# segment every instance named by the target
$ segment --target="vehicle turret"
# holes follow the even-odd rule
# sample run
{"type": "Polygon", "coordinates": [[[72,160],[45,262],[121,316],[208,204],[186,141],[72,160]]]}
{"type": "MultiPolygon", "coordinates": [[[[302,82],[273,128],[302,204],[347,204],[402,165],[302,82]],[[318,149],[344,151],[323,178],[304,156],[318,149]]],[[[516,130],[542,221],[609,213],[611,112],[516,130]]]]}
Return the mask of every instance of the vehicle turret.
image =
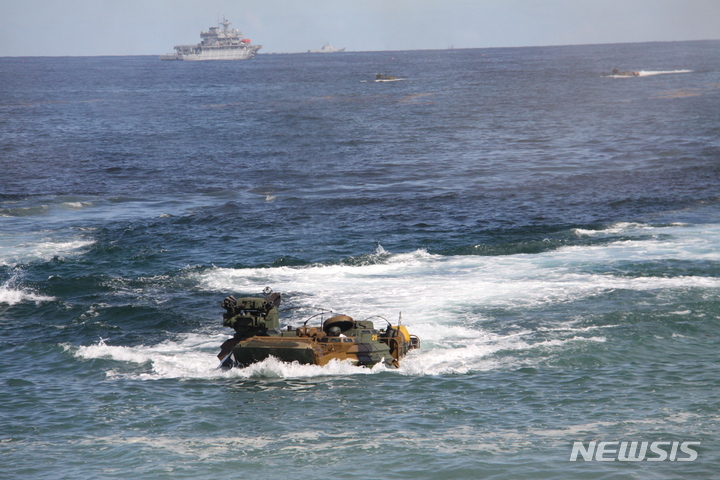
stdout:
{"type": "Polygon", "coordinates": [[[224,299],[221,305],[226,311],[223,317],[223,325],[234,329],[238,335],[245,337],[255,335],[263,335],[269,330],[279,329],[279,324],[278,307],[281,301],[281,297],[279,293],[272,293],[272,289],[266,288],[264,292],[266,297],[242,297],[237,299],[233,296],[229,296],[224,299]]]}

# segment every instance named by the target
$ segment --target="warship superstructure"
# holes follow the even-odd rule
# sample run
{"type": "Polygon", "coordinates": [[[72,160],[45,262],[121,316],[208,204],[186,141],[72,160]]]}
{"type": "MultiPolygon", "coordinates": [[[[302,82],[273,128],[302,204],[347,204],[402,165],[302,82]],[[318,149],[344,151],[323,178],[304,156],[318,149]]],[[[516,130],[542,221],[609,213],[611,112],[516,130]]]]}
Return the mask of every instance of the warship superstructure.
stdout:
{"type": "Polygon", "coordinates": [[[174,47],[175,53],[159,56],[160,60],[182,60],[193,61],[216,60],[238,60],[251,59],[262,46],[258,45],[252,45],[250,39],[244,38],[239,30],[230,27],[231,23],[223,15],[223,20],[220,24],[221,27],[210,27],[208,31],[201,31],[202,42],[194,45],[178,45],[174,47]]]}

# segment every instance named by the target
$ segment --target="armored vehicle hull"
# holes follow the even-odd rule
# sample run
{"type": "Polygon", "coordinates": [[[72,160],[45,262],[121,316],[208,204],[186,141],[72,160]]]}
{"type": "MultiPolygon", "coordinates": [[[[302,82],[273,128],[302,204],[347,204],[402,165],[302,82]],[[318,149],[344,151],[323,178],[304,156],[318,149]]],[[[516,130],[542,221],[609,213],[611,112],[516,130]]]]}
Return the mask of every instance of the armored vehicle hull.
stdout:
{"type": "Polygon", "coordinates": [[[218,356],[224,368],[243,367],[262,361],[272,356],[284,362],[297,362],[301,364],[325,365],[334,360],[350,362],[355,365],[370,367],[379,363],[396,367],[409,350],[419,348],[420,342],[416,336],[410,335],[405,326],[388,324],[384,329],[377,330],[371,320],[356,321],[347,315],[335,315],[322,322],[318,327],[307,326],[309,321],[323,314],[316,315],[307,320],[302,327],[280,329],[277,311],[281,296],[266,288],[266,298],[248,297],[236,299],[232,296],[225,299],[222,305],[226,310],[223,323],[235,329],[236,335],[224,343],[218,356]]]}

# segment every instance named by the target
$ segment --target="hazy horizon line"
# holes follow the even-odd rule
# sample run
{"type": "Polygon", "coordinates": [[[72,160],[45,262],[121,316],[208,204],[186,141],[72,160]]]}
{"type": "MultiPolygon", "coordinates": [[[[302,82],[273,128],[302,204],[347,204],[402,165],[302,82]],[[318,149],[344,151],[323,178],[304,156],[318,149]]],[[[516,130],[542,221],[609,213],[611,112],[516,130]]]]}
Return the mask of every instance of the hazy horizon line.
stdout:
{"type": "MultiPolygon", "coordinates": [[[[477,50],[488,50],[530,48],[567,47],[574,47],[608,45],[634,45],[656,43],[674,43],[707,42],[720,41],[720,38],[712,39],[676,40],[655,40],[632,42],[613,42],[591,43],[565,44],[526,45],[512,46],[474,47],[456,47],[411,49],[393,50],[346,50],[341,52],[321,53],[305,51],[289,52],[259,52],[254,56],[271,55],[294,55],[303,54],[323,56],[328,55],[338,55],[352,53],[398,52],[427,51],[477,50]]],[[[90,57],[137,57],[160,56],[168,53],[149,53],[147,54],[130,54],[126,55],[120,54],[82,55],[0,55],[0,58],[67,58],[90,57]]]]}

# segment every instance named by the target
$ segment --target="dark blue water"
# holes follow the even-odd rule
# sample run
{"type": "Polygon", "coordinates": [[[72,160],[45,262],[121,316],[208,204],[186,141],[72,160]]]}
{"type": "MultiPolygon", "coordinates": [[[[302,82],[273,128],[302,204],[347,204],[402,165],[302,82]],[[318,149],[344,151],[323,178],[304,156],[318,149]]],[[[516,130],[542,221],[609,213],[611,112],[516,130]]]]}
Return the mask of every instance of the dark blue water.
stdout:
{"type": "Polygon", "coordinates": [[[155,57],[0,58],[0,478],[336,478],[713,478],[717,465],[720,253],[720,41],[507,49],[267,55],[240,62],[161,62],[155,57]],[[297,326],[312,307],[332,308],[361,319],[376,314],[401,319],[424,343],[397,370],[299,366],[270,361],[229,372],[215,370],[218,347],[232,332],[221,327],[219,302],[228,294],[258,294],[267,284],[283,294],[284,322],[297,326]],[[700,441],[694,462],[570,462],[574,441],[700,441]],[[612,67],[640,72],[634,77],[613,77],[612,67]],[[378,71],[399,78],[393,82],[373,82],[378,71]]]}

